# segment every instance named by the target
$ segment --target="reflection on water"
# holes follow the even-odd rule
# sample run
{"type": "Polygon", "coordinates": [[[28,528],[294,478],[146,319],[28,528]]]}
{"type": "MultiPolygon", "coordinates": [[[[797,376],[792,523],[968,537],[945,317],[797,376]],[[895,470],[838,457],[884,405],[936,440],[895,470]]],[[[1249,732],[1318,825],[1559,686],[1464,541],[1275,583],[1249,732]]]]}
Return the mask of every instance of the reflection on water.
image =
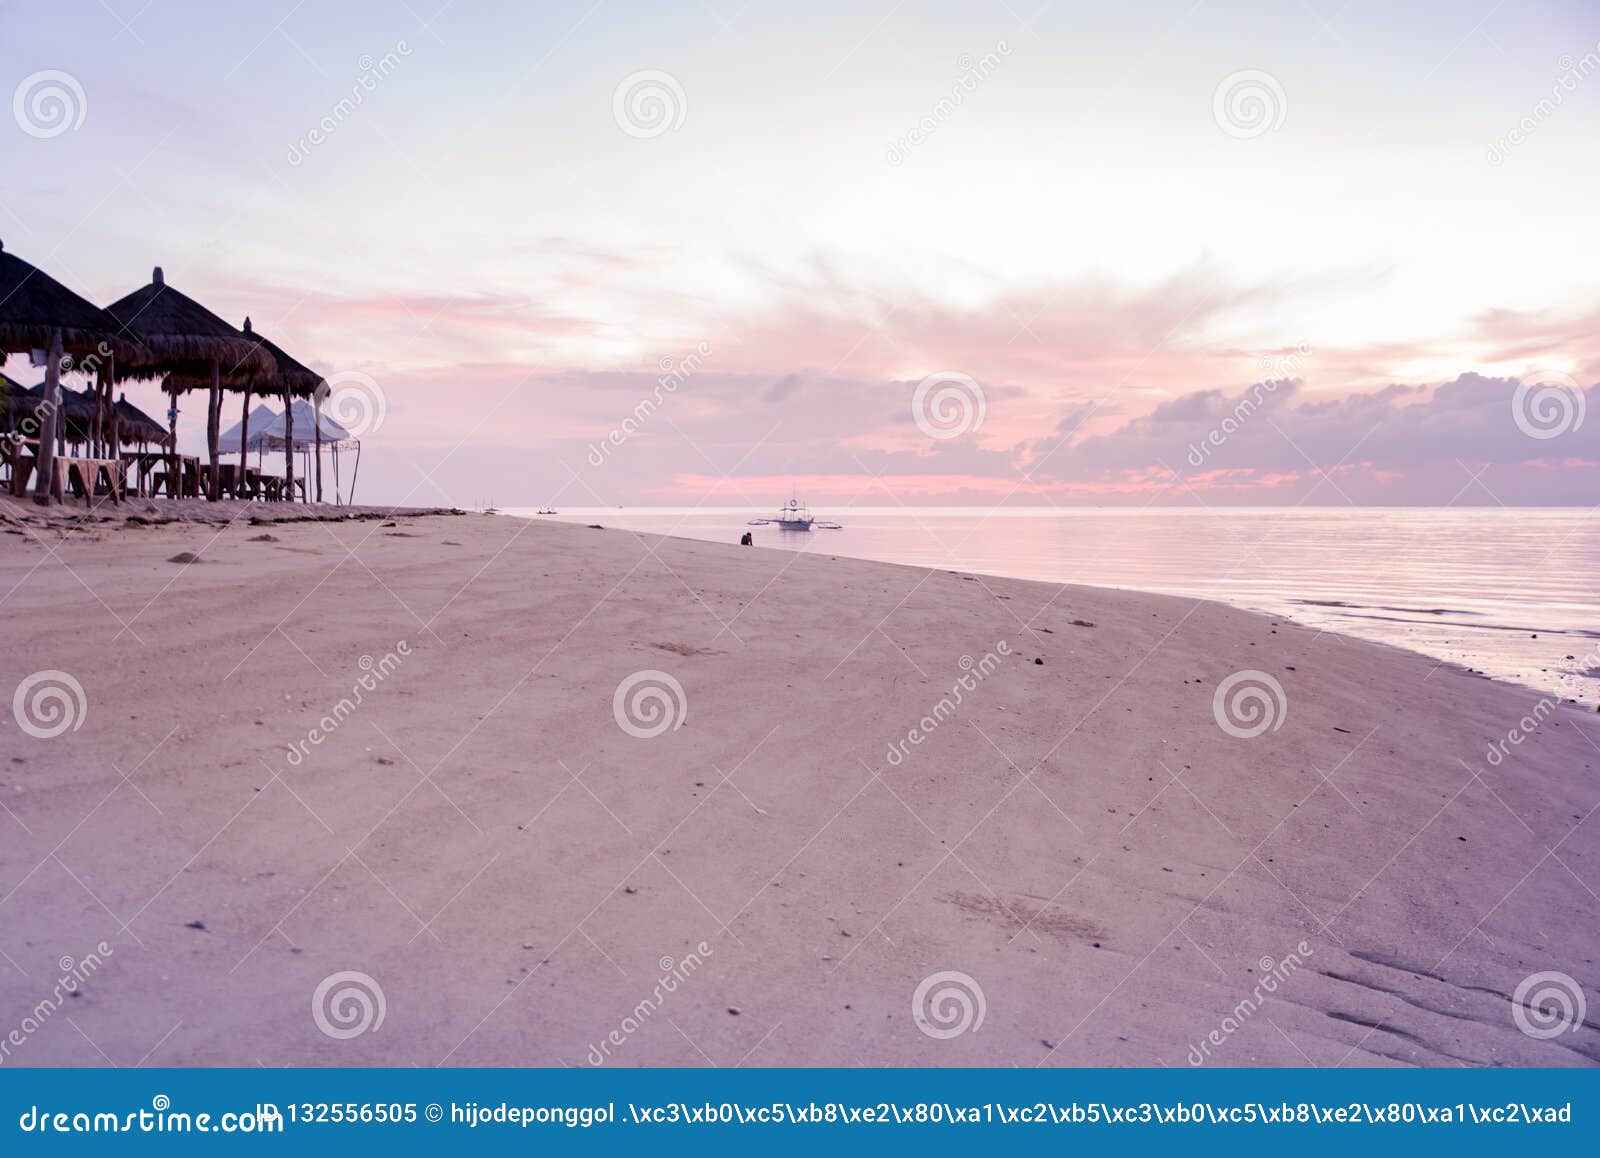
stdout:
{"type": "Polygon", "coordinates": [[[1216,599],[1362,637],[1411,648],[1547,691],[1593,703],[1600,689],[1600,513],[1584,509],[1425,508],[1186,510],[1069,509],[984,511],[967,508],[817,509],[817,517],[837,519],[845,529],[802,533],[745,525],[766,511],[673,508],[563,509],[559,519],[732,543],[747,529],[760,545],[1040,580],[1125,587],[1216,599]]]}

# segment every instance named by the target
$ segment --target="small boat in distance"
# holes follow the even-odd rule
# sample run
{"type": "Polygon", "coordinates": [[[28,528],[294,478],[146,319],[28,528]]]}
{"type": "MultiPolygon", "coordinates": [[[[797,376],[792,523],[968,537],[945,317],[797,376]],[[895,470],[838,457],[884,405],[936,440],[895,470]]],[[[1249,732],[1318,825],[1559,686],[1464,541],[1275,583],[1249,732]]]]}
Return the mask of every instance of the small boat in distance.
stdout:
{"type": "Polygon", "coordinates": [[[792,496],[787,505],[779,509],[777,518],[769,521],[777,525],[782,530],[809,532],[812,528],[813,518],[808,508],[800,504],[797,496],[792,496]]]}
{"type": "Polygon", "coordinates": [[[750,526],[761,526],[774,525],[783,530],[810,532],[815,526],[827,529],[842,529],[839,524],[824,521],[817,522],[807,507],[800,503],[797,496],[792,496],[788,503],[780,507],[775,517],[750,519],[746,523],[750,526]]]}

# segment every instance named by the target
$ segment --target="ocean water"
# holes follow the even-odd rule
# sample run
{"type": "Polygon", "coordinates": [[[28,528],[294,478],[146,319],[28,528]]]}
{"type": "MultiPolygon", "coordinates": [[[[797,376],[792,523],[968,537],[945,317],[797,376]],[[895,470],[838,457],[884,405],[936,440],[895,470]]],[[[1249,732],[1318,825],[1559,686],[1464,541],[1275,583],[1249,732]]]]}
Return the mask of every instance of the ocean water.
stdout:
{"type": "MultiPolygon", "coordinates": [[[[818,508],[815,517],[840,522],[844,529],[801,533],[745,524],[772,511],[723,508],[564,508],[555,519],[732,543],[749,529],[759,545],[1020,578],[1130,588],[1212,599],[1288,617],[1314,626],[1404,647],[1590,705],[1600,698],[1600,508],[1260,508],[1225,510],[1120,509],[818,508]]],[[[505,511],[536,518],[534,510],[505,511]]]]}

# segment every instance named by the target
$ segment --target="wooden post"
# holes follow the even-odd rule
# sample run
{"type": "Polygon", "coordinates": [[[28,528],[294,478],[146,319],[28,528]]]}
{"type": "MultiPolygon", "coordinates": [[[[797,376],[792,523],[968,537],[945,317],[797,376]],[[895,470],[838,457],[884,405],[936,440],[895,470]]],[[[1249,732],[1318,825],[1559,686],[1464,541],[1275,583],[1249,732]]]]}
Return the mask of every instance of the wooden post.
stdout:
{"type": "Polygon", "coordinates": [[[208,417],[208,455],[211,468],[211,481],[206,496],[215,502],[220,496],[219,441],[220,436],[221,398],[220,359],[212,359],[212,384],[210,390],[208,417]]]}
{"type": "Polygon", "coordinates": [[[98,373],[93,381],[85,384],[84,393],[92,398],[92,402],[87,433],[86,456],[93,458],[103,457],[101,453],[102,419],[101,378],[98,373]]]}
{"type": "Polygon", "coordinates": [[[107,453],[110,435],[110,417],[105,405],[104,378],[103,367],[97,367],[94,380],[88,387],[94,398],[94,435],[93,440],[94,452],[92,457],[101,458],[108,457],[107,453]]]}
{"type": "Polygon", "coordinates": [[[318,503],[323,502],[322,459],[321,407],[322,394],[320,390],[313,393],[314,409],[316,460],[315,483],[315,496],[318,503]]]}
{"type": "Polygon", "coordinates": [[[36,412],[40,416],[39,445],[36,461],[35,502],[48,506],[51,500],[58,427],[58,414],[60,398],[60,363],[63,356],[63,344],[61,331],[57,328],[52,333],[47,359],[43,394],[36,412]]]}
{"type": "Polygon", "coordinates": [[[244,398],[240,432],[240,459],[239,474],[236,481],[239,488],[245,488],[248,469],[248,442],[250,409],[252,392],[250,387],[246,386],[244,393],[244,398]]]}
{"type": "Polygon", "coordinates": [[[115,390],[115,381],[114,354],[107,354],[105,372],[107,396],[110,403],[111,429],[111,457],[121,460],[121,415],[114,398],[115,390]]]}
{"type": "Polygon", "coordinates": [[[112,444],[115,426],[115,413],[114,380],[110,366],[109,354],[102,359],[101,371],[103,384],[102,438],[105,457],[114,457],[112,444]]]}
{"type": "Polygon", "coordinates": [[[283,393],[285,408],[285,428],[284,432],[285,442],[285,462],[286,466],[285,483],[285,499],[293,502],[294,488],[294,436],[292,403],[293,399],[289,388],[285,386],[283,393]]]}
{"type": "Polygon", "coordinates": [[[178,403],[178,391],[170,376],[166,383],[169,395],[169,431],[168,462],[169,498],[182,498],[182,464],[178,454],[177,429],[178,403]]]}

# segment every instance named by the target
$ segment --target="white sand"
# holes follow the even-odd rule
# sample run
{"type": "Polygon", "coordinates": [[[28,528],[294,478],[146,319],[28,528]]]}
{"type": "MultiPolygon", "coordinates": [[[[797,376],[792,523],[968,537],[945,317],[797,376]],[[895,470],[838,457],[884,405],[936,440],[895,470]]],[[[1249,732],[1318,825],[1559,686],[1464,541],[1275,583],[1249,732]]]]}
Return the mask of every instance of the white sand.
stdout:
{"type": "Polygon", "coordinates": [[[71,673],[88,702],[79,730],[37,740],[0,708],[0,1035],[28,1023],[4,1064],[585,1064],[614,1030],[606,1064],[1182,1065],[1210,1033],[1212,1064],[1595,1064],[1600,1036],[1592,1024],[1546,1041],[1519,1032],[1509,996],[1530,973],[1561,970],[1600,1002],[1599,719],[1557,706],[1495,767],[1485,757],[1539,698],[1426,659],[1211,604],[479,516],[260,526],[18,527],[33,512],[7,503],[0,566],[5,613],[0,695],[43,668],[71,673]],[[627,735],[612,716],[618,682],[643,668],[669,672],[685,689],[687,723],[650,740],[627,735]],[[1280,727],[1248,740],[1227,735],[1212,716],[1215,687],[1241,668],[1270,672],[1288,696],[1280,727]],[[311,1011],[318,982],[342,970],[370,974],[384,994],[382,1026],[344,1041],[321,1032],[311,1011]],[[982,991],[982,1026],[944,1040],[920,1031],[911,1010],[918,983],[941,970],[967,974],[982,991]],[[298,766],[286,757],[362,676],[361,656],[400,661],[298,766]],[[887,754],[989,652],[999,664],[896,765],[887,754]],[[110,950],[76,996],[40,1017],[66,955],[79,962],[103,941],[110,950]],[[703,963],[656,1002],[658,979],[704,942],[703,963]],[[1254,1006],[1264,957],[1286,978],[1254,1006]]]}

